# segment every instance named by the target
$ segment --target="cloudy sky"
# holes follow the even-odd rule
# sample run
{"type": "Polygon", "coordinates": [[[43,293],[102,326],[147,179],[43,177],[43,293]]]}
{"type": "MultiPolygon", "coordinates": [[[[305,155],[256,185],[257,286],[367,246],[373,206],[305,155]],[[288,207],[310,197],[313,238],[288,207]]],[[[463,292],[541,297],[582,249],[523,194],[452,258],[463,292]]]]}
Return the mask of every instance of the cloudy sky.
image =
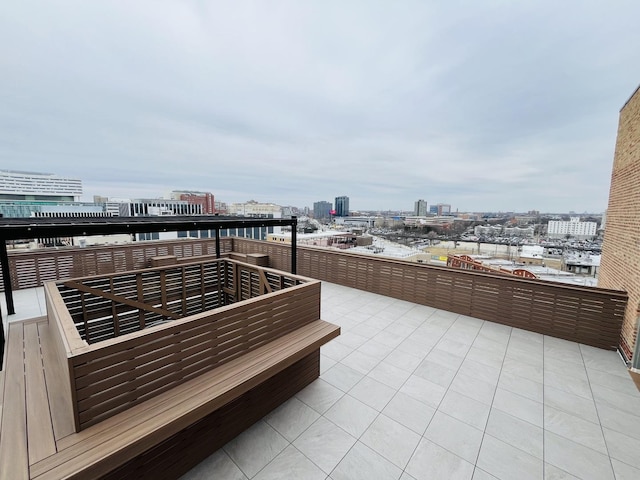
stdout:
{"type": "Polygon", "coordinates": [[[606,209],[619,110],[640,82],[640,2],[636,0],[603,0],[333,1],[90,1],[5,1],[0,8],[0,168],[46,172],[82,179],[87,200],[96,194],[118,197],[162,196],[172,189],[209,190],[226,203],[252,199],[299,206],[348,194],[352,209],[412,209],[415,199],[446,203],[461,211],[516,210],[599,212],[606,209]]]}

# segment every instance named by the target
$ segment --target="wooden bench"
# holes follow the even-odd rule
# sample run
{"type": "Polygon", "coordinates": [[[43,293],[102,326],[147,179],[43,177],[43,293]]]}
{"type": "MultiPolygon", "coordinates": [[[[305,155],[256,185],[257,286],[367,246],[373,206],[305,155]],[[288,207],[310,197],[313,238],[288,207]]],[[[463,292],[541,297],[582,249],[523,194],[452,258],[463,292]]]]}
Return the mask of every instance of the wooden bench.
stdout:
{"type": "Polygon", "coordinates": [[[29,321],[11,323],[9,327],[1,404],[0,455],[0,479],[13,479],[177,478],[310,383],[319,376],[319,347],[339,335],[339,327],[321,320],[315,320],[213,369],[78,432],[74,429],[74,420],[62,381],[57,378],[63,370],[59,357],[53,351],[53,331],[45,317],[29,321]]]}

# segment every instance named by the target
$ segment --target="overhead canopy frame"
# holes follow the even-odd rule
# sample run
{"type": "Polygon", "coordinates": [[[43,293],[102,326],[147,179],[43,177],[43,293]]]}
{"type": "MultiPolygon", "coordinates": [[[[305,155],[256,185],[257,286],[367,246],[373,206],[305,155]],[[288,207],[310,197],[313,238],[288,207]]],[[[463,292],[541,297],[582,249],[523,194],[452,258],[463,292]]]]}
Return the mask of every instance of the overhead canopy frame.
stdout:
{"type": "MultiPolygon", "coordinates": [[[[286,219],[234,217],[218,216],[151,216],[147,217],[47,217],[25,218],[1,218],[0,223],[0,259],[8,314],[15,314],[6,241],[11,240],[99,235],[128,234],[159,232],[205,230],[215,230],[216,257],[220,258],[220,230],[239,228],[290,226],[292,234],[291,249],[291,273],[296,274],[297,266],[296,262],[297,256],[296,240],[297,216],[286,219]]],[[[4,343],[4,325],[0,320],[0,342],[4,343]]]]}

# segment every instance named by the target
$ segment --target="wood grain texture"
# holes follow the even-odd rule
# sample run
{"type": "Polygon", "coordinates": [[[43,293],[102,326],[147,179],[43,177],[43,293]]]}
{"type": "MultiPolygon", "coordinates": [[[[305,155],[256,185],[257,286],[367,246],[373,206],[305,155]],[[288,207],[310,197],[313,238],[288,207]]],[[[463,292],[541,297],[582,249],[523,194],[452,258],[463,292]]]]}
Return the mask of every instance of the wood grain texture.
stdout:
{"type": "Polygon", "coordinates": [[[38,323],[38,330],[43,359],[44,372],[45,376],[49,407],[51,413],[54,435],[57,440],[75,432],[75,422],[72,402],[73,398],[69,375],[69,366],[66,357],[57,350],[57,342],[54,329],[47,321],[38,323]]]}
{"type": "MultiPolygon", "coordinates": [[[[317,352],[320,346],[339,334],[339,327],[318,320],[218,368],[198,376],[190,381],[110,418],[59,442],[60,452],[32,466],[33,478],[96,478],[133,459],[199,421],[306,357],[317,352]]],[[[296,382],[290,376],[284,375],[282,382],[296,382]]],[[[255,404],[270,403],[266,398],[255,404]]]]}
{"type": "Polygon", "coordinates": [[[59,331],[69,334],[68,345],[74,345],[67,354],[70,364],[74,416],[78,429],[84,429],[219,366],[320,318],[320,283],[274,270],[224,259],[197,263],[186,263],[123,273],[69,280],[59,283],[57,292],[49,283],[46,290],[48,304],[54,309],[51,316],[59,326],[59,331]],[[208,295],[221,285],[230,286],[231,296],[225,299],[223,292],[217,292],[216,309],[200,313],[200,306],[211,307],[210,302],[202,299],[202,292],[208,295]],[[142,324],[147,325],[159,315],[164,324],[141,330],[142,324]],[[198,307],[198,313],[178,318],[189,310],[191,303],[198,307]],[[84,334],[93,344],[77,343],[78,336],[84,334]],[[165,321],[176,315],[170,323],[165,321]]]}
{"type": "Polygon", "coordinates": [[[37,323],[24,324],[24,358],[25,380],[27,430],[29,463],[32,464],[56,452],[52,419],[50,410],[44,371],[37,323]]]}
{"type": "Polygon", "coordinates": [[[249,352],[319,318],[319,284],[315,282],[252,299],[250,304],[211,313],[205,317],[196,318],[190,322],[185,320],[175,325],[167,324],[157,331],[115,344],[104,349],[99,348],[73,357],[78,413],[82,429],[104,419],[106,414],[114,414],[143,401],[149,396],[168,390],[192,377],[217,367],[249,352]]]}
{"type": "MultiPolygon", "coordinates": [[[[184,258],[205,256],[215,258],[215,239],[184,239],[184,240],[153,242],[137,242],[126,245],[91,247],[81,249],[73,248],[56,250],[44,249],[39,252],[9,252],[9,263],[13,290],[38,287],[49,281],[129,271],[149,267],[152,257],[173,255],[180,261],[184,258]]],[[[232,238],[220,238],[221,253],[226,254],[232,251],[232,238]]],[[[4,289],[0,284],[0,292],[4,289]]]]}
{"type": "Polygon", "coordinates": [[[5,368],[4,390],[2,416],[0,427],[0,479],[27,479],[29,462],[27,443],[26,399],[23,354],[24,334],[23,325],[18,322],[9,324],[7,339],[7,350],[5,368]]]}
{"type": "MultiPolygon", "coordinates": [[[[320,320],[302,326],[209,372],[196,376],[185,383],[171,389],[81,432],[53,438],[53,418],[44,419],[55,404],[55,393],[46,392],[54,378],[50,373],[53,369],[49,362],[59,360],[48,344],[53,341],[50,328],[43,317],[37,322],[13,323],[10,330],[5,389],[11,388],[12,395],[5,395],[0,443],[0,478],[103,478],[176,478],[319,376],[319,347],[339,334],[339,327],[320,320]],[[27,393],[33,387],[34,393],[27,393]]],[[[67,415],[66,424],[72,423],[67,415]]]]}

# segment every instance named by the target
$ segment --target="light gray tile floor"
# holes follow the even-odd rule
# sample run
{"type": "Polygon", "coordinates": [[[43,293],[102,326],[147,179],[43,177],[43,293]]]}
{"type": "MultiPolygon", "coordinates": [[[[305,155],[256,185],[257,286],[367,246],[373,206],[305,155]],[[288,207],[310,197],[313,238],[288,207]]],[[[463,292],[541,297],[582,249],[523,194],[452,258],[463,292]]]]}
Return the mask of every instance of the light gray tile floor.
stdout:
{"type": "MultiPolygon", "coordinates": [[[[462,479],[466,480],[557,479],[640,479],[640,396],[617,353],[507,327],[329,283],[322,283],[322,318],[342,326],[342,335],[321,349],[321,378],[186,474],[184,480],[216,478],[220,480],[293,478],[300,479],[462,479]]],[[[46,315],[43,289],[15,291],[17,312],[9,321],[46,315]]],[[[1,294],[3,319],[7,321],[6,306],[1,294]]]]}
{"type": "Polygon", "coordinates": [[[43,287],[19,290],[13,292],[14,305],[15,309],[15,314],[9,315],[7,310],[6,299],[4,292],[0,294],[0,310],[2,314],[2,318],[5,323],[15,321],[23,320],[40,317],[46,315],[46,305],[43,287]]]}
{"type": "MultiPolygon", "coordinates": [[[[253,435],[277,436],[291,443],[276,456],[272,445],[264,455],[255,451],[257,438],[243,452],[237,440],[232,454],[238,468],[230,469],[229,460],[222,461],[226,448],[206,464],[211,478],[236,478],[239,472],[250,478],[269,478],[384,479],[420,480],[425,479],[504,480],[519,479],[640,479],[640,396],[617,353],[570,342],[323,282],[322,291],[322,318],[342,326],[342,336],[321,349],[322,377],[264,419],[275,431],[256,431],[253,435]],[[255,458],[248,463],[242,456],[255,458]]],[[[203,478],[201,465],[183,477],[187,480],[203,478]]]]}

